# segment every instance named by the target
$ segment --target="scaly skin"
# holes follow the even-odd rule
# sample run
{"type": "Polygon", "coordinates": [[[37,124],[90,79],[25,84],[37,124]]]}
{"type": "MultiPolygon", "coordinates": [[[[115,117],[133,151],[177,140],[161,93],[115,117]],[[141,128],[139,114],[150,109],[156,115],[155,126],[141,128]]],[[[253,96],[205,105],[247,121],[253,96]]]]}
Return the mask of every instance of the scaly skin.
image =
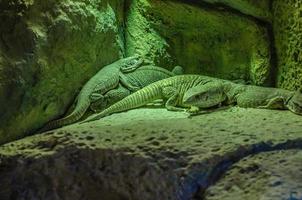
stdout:
{"type": "Polygon", "coordinates": [[[91,94],[97,93],[101,95],[110,90],[116,87],[119,83],[120,78],[119,77],[120,71],[129,71],[134,70],[139,67],[143,63],[142,59],[136,56],[124,58],[104,67],[85,84],[81,90],[76,100],[77,102],[75,108],[72,113],[65,117],[64,118],[52,121],[45,125],[41,130],[44,131],[56,128],[73,123],[78,120],[82,117],[89,107],[92,101],[91,94]]]}
{"type": "Polygon", "coordinates": [[[213,78],[205,76],[197,75],[180,75],[158,81],[147,86],[137,91],[118,102],[106,109],[96,116],[86,120],[81,123],[85,123],[91,121],[97,120],[110,114],[127,110],[139,107],[145,105],[154,101],[158,99],[167,99],[165,106],[168,110],[177,111],[182,111],[186,109],[179,107],[188,107],[188,105],[183,104],[182,100],[184,95],[187,90],[196,86],[204,84],[213,78]]]}
{"type": "Polygon", "coordinates": [[[222,103],[228,105],[232,104],[236,104],[240,107],[251,108],[278,109],[287,109],[297,114],[302,115],[302,95],[301,91],[295,92],[278,88],[261,87],[257,86],[237,84],[219,79],[216,79],[204,85],[196,87],[192,90],[188,91],[184,97],[183,102],[190,105],[201,108],[207,108],[218,105],[222,103]]]}
{"type": "MultiPolygon", "coordinates": [[[[128,73],[121,73],[121,79],[122,79],[129,84],[133,86],[131,87],[137,88],[135,91],[157,81],[177,75],[179,75],[183,73],[183,71],[182,67],[178,66],[175,67],[172,72],[171,72],[166,69],[160,67],[152,66],[154,65],[150,65],[146,66],[143,66],[132,72],[128,73]]],[[[113,104],[129,95],[134,92],[128,89],[121,84],[120,84],[117,88],[109,91],[104,95],[104,99],[102,99],[99,101],[93,102],[90,107],[93,111],[97,112],[102,110],[108,106],[113,104]]]]}
{"type": "Polygon", "coordinates": [[[221,103],[232,104],[236,104],[242,107],[247,107],[245,106],[272,109],[288,109],[297,114],[302,114],[302,96],[301,91],[293,92],[281,89],[252,86],[237,84],[230,81],[199,75],[180,75],[158,81],[143,88],[130,95],[106,109],[99,114],[91,118],[84,121],[84,123],[96,120],[111,114],[136,108],[147,104],[157,99],[166,99],[165,107],[169,110],[174,111],[184,111],[184,108],[190,107],[189,112],[195,113],[197,108],[201,107],[205,108],[217,105],[221,103]],[[195,101],[192,101],[192,94],[194,94],[195,101]],[[203,92],[199,92],[200,88],[203,92]]]}

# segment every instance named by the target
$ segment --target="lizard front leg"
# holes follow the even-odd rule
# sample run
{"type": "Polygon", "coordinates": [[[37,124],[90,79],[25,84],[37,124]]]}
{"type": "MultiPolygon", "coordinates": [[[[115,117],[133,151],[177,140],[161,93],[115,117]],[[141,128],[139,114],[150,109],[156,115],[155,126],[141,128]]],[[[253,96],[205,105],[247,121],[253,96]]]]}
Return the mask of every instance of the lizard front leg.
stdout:
{"type": "Polygon", "coordinates": [[[104,99],[104,96],[101,94],[95,92],[91,94],[90,97],[90,101],[93,102],[100,101],[104,99]]]}
{"type": "Polygon", "coordinates": [[[104,108],[106,105],[106,100],[104,95],[97,93],[92,93],[90,96],[90,101],[91,101],[90,105],[90,109],[94,112],[98,112],[100,107],[104,108]]]}
{"type": "Polygon", "coordinates": [[[94,102],[90,106],[93,111],[100,111],[117,102],[129,95],[132,93],[127,89],[121,85],[119,85],[118,88],[114,89],[111,90],[107,92],[104,96],[102,100],[94,102]]]}
{"type": "Polygon", "coordinates": [[[200,108],[196,106],[190,106],[190,108],[185,111],[191,115],[196,114],[200,112],[200,108]]]}
{"type": "Polygon", "coordinates": [[[121,100],[131,94],[131,93],[128,89],[124,87],[120,84],[118,88],[116,89],[111,90],[109,91],[105,94],[105,98],[106,98],[109,105],[111,105],[121,100]]]}
{"type": "Polygon", "coordinates": [[[284,98],[282,96],[279,96],[275,97],[271,99],[269,99],[267,104],[263,106],[259,106],[256,108],[267,109],[283,109],[285,108],[284,103],[284,98]]]}
{"type": "Polygon", "coordinates": [[[179,93],[177,89],[171,86],[170,86],[168,87],[163,88],[162,93],[163,91],[163,96],[168,99],[167,100],[165,104],[165,107],[170,111],[185,111],[185,109],[184,108],[176,107],[178,105],[179,97],[179,93]]]}
{"type": "Polygon", "coordinates": [[[140,87],[135,86],[131,84],[129,80],[127,80],[127,77],[122,73],[120,73],[119,76],[121,84],[125,87],[132,92],[134,92],[140,89],[140,87]]]}

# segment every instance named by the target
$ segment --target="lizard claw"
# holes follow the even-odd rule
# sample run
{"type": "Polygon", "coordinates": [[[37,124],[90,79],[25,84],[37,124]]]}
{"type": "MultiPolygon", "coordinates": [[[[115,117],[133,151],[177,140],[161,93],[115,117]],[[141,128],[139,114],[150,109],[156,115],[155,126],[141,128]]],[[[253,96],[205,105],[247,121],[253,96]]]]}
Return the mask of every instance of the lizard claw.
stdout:
{"type": "Polygon", "coordinates": [[[195,114],[199,112],[201,110],[199,108],[195,106],[191,106],[189,109],[185,110],[187,113],[191,114],[195,114]]]}
{"type": "Polygon", "coordinates": [[[101,94],[97,93],[93,93],[91,94],[90,95],[90,100],[93,102],[95,102],[99,100],[103,100],[104,98],[105,97],[101,94]]]}

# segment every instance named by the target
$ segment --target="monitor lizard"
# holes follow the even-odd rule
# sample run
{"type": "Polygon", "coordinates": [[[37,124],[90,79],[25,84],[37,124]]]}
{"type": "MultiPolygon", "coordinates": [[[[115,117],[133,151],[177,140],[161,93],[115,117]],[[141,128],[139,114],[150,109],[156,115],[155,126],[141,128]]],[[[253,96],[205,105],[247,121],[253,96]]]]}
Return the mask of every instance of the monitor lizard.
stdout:
{"type": "Polygon", "coordinates": [[[302,114],[301,92],[293,92],[285,90],[273,88],[264,88],[256,86],[248,86],[221,79],[200,75],[180,75],[158,81],[147,86],[137,91],[114,104],[98,114],[87,119],[80,123],[84,123],[96,120],[111,114],[124,111],[143,106],[157,99],[166,99],[165,106],[167,110],[176,111],[186,111],[194,113],[198,111],[199,107],[205,108],[217,105],[227,100],[229,104],[235,102],[240,106],[247,106],[254,101],[252,100],[247,101],[246,99],[258,98],[256,90],[251,88],[256,88],[263,93],[259,97],[268,92],[279,94],[279,95],[266,96],[267,104],[263,105],[266,108],[273,108],[273,104],[279,101],[279,96],[285,99],[283,108],[286,108],[297,114],[302,114]],[[206,85],[210,86],[204,96],[205,97],[196,96],[198,101],[188,99],[193,95],[185,93],[191,92],[197,89],[197,91],[206,85]],[[229,89],[227,93],[227,98],[224,92],[219,91],[225,91],[224,87],[218,86],[213,87],[213,85],[222,85],[229,89]],[[210,92],[214,94],[212,96],[210,92]],[[263,88],[264,92],[261,91],[263,88]]]}
{"type": "MultiPolygon", "coordinates": [[[[119,84],[120,80],[120,75],[119,77],[120,72],[127,73],[135,70],[140,67],[143,63],[143,59],[138,56],[133,56],[131,57],[123,58],[111,64],[104,67],[87,82],[82,88],[75,100],[75,107],[71,113],[63,118],[48,122],[40,131],[44,131],[56,128],[73,123],[80,119],[85,113],[89,107],[92,102],[102,98],[102,95],[108,91],[114,88],[119,84]]],[[[130,88],[128,89],[134,89],[127,85],[125,86],[130,88]]]]}

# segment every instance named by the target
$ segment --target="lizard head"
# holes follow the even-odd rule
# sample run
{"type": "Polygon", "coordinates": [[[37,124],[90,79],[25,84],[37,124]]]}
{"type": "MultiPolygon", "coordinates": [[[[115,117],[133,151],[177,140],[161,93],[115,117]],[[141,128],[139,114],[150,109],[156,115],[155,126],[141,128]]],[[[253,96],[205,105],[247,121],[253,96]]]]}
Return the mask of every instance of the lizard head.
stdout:
{"type": "Polygon", "coordinates": [[[133,71],[138,68],[144,63],[144,59],[140,56],[138,55],[134,55],[136,56],[132,56],[125,58],[121,59],[120,64],[121,64],[120,68],[122,72],[127,72],[125,73],[133,71]]]}
{"type": "Polygon", "coordinates": [[[288,101],[286,104],[287,108],[291,111],[296,114],[302,115],[302,87],[300,90],[296,91],[293,95],[288,101]]]}
{"type": "Polygon", "coordinates": [[[214,82],[210,82],[203,85],[196,86],[190,89],[185,93],[183,97],[183,101],[184,105],[192,106],[196,106],[200,108],[207,108],[212,107],[218,105],[223,102],[226,98],[226,94],[224,93],[223,88],[221,85],[214,82]]]}
{"type": "Polygon", "coordinates": [[[121,67],[121,68],[125,69],[132,68],[136,68],[143,64],[144,60],[143,57],[142,57],[138,55],[133,55],[135,56],[128,57],[124,59],[123,58],[123,63],[121,67]]]}

